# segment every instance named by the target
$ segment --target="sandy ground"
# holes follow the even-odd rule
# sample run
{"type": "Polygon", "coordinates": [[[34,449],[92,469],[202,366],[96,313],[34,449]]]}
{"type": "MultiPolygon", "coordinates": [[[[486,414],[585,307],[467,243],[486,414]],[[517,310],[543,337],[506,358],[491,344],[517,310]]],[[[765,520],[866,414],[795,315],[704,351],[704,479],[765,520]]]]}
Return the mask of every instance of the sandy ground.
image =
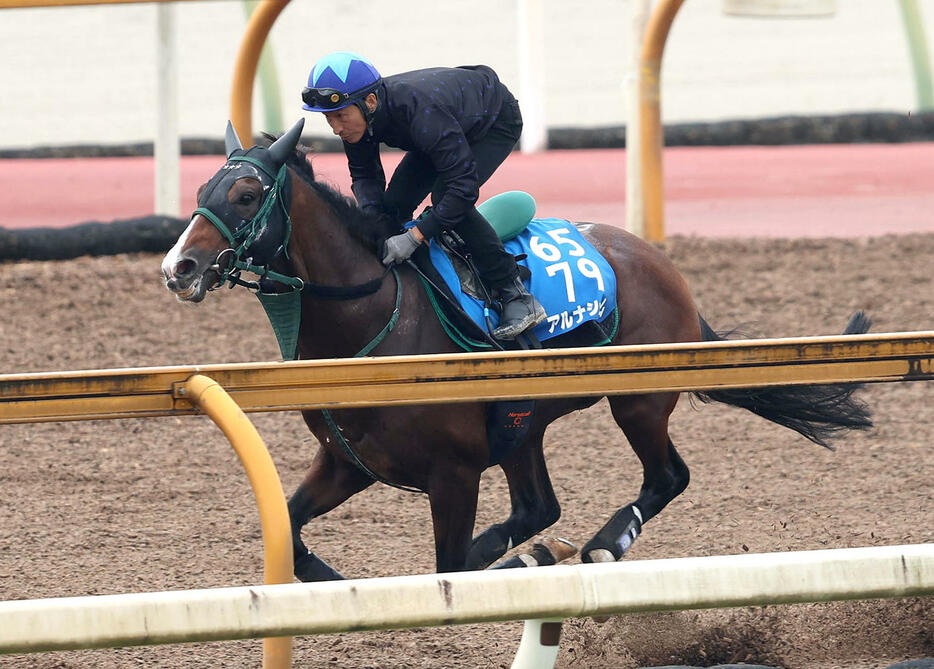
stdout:
{"type": "MultiPolygon", "coordinates": [[[[0,600],[244,585],[262,581],[262,548],[257,513],[246,478],[230,446],[208,418],[196,417],[5,426],[0,432],[0,600]]],[[[875,430],[844,438],[833,453],[742,411],[712,404],[694,408],[685,396],[672,419],[672,437],[692,471],[692,485],[646,528],[630,555],[636,559],[934,542],[933,387],[928,383],[872,385],[863,392],[875,412],[875,430]]],[[[0,292],[6,313],[0,324],[0,354],[4,371],[33,371],[277,359],[277,345],[255,299],[241,291],[218,291],[197,307],[177,303],[161,285],[156,255],[85,258],[63,263],[0,264],[0,292]]],[[[671,238],[665,248],[682,269],[706,318],[719,330],[736,326],[770,337],[839,333],[851,311],[864,308],[875,319],[874,332],[932,329],[934,234],[917,234],[858,240],[758,240],[671,238]]],[[[567,621],[557,664],[561,668],[715,664],[736,661],[803,669],[884,667],[901,659],[934,657],[934,600],[917,599],[747,608],[617,617],[602,625],[587,619],[567,621]]],[[[305,528],[305,541],[343,573],[356,578],[430,572],[434,567],[427,499],[376,485],[305,528]]],[[[546,453],[563,514],[553,532],[583,544],[616,508],[635,497],[641,480],[637,461],[602,404],[558,421],[546,436],[546,453]]],[[[508,667],[519,641],[521,622],[395,632],[340,634],[295,639],[295,667],[508,667]]],[[[2,667],[254,667],[259,665],[260,642],[243,641],[3,657],[2,667]]],[[[289,494],[299,483],[317,445],[296,414],[254,415],[289,494]]],[[[494,469],[483,478],[478,526],[500,521],[509,512],[504,478],[494,469]]]]}

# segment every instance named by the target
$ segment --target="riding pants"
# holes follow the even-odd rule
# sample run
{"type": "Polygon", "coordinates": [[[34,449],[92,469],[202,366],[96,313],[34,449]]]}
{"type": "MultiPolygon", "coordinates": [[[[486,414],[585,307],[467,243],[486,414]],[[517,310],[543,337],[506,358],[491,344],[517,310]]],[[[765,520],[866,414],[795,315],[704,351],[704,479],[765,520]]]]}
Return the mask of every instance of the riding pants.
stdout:
{"type": "MultiPolygon", "coordinates": [[[[386,191],[384,202],[387,210],[398,214],[399,220],[412,220],[415,209],[430,192],[432,204],[437,204],[444,192],[444,186],[428,157],[419,153],[407,152],[395,170],[386,191]]],[[[514,257],[505,250],[501,241],[486,219],[473,206],[457,225],[456,232],[464,240],[481,276],[494,286],[502,285],[516,277],[517,269],[514,257]]],[[[484,184],[514,148],[520,137],[523,124],[518,102],[510,96],[504,104],[496,121],[483,137],[470,144],[475,160],[480,185],[484,184]]]]}

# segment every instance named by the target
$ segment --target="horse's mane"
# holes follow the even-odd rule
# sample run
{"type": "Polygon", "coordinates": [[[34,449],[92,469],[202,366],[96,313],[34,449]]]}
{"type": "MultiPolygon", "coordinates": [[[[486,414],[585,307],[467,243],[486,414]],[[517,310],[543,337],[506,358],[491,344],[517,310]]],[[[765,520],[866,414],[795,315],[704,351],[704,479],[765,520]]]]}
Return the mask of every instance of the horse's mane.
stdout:
{"type": "MultiPolygon", "coordinates": [[[[390,230],[384,218],[369,214],[360,209],[353,199],[343,195],[330,185],[316,180],[309,155],[312,151],[309,147],[299,144],[286,160],[286,164],[309,185],[333,212],[338,220],[346,226],[351,235],[375,253],[379,253],[387,237],[401,230],[390,230]]],[[[270,134],[264,132],[263,137],[270,143],[278,138],[270,134]]]]}

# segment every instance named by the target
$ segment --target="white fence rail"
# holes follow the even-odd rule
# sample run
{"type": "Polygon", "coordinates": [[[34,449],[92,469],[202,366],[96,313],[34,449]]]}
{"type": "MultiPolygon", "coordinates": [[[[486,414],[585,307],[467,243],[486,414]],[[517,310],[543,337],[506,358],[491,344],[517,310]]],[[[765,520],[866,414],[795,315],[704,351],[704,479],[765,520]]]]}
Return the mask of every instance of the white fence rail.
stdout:
{"type": "Polygon", "coordinates": [[[0,602],[0,652],[9,653],[391,629],[536,618],[561,618],[638,612],[934,595],[934,544],[654,560],[527,569],[408,576],[309,584],[296,584],[0,602]]]}

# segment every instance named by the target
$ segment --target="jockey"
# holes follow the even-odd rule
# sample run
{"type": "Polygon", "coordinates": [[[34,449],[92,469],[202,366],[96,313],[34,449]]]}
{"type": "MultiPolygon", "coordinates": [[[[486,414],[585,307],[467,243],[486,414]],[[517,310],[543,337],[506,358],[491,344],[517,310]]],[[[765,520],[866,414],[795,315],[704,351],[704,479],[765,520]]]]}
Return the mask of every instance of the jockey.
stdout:
{"type": "Polygon", "coordinates": [[[334,134],[342,139],[356,199],[363,210],[390,220],[393,231],[401,229],[400,224],[412,220],[415,209],[430,192],[432,207],[410,230],[387,238],[381,261],[387,265],[406,261],[419,246],[445,228],[454,229],[464,240],[482,277],[490,284],[503,309],[499,324],[492,334],[499,339],[513,339],[546,318],[545,309],[527,291],[517,273],[517,265],[485,218],[475,208],[480,188],[515,147],[523,126],[518,103],[492,69],[482,65],[451,68],[432,68],[383,77],[367,59],[350,52],[334,52],[315,63],[302,94],[303,109],[323,113],[334,134]],[[387,187],[378,149],[381,142],[406,151],[387,187]]]}

